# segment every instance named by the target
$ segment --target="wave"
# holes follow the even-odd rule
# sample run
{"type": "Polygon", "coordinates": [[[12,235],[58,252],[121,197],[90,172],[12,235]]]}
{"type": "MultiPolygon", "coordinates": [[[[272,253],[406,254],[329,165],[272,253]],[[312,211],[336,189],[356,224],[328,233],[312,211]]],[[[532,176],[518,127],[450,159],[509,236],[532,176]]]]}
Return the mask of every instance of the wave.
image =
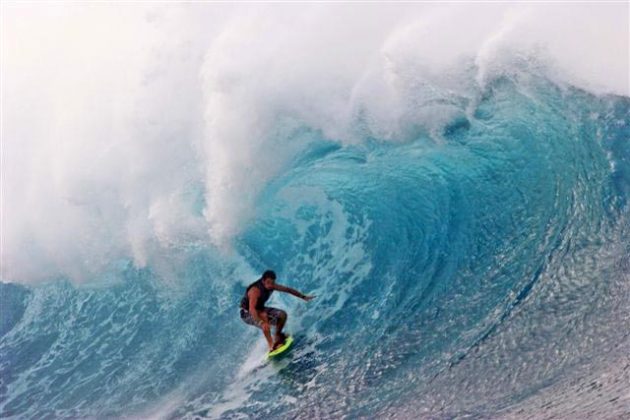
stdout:
{"type": "MultiPolygon", "coordinates": [[[[8,182],[8,196],[18,200],[2,206],[16,222],[4,239],[1,291],[0,409],[4,417],[155,417],[160,418],[319,417],[524,417],[577,415],[620,416],[630,407],[626,396],[629,294],[630,100],[627,95],[587,89],[548,62],[546,52],[513,47],[525,29],[545,24],[537,8],[484,8],[470,38],[442,53],[420,41],[426,33],[464,21],[461,9],[428,7],[388,9],[374,34],[369,28],[381,8],[367,8],[367,21],[351,20],[370,39],[333,48],[329,60],[322,51],[349,20],[333,21],[320,40],[287,37],[300,24],[307,34],[329,16],[328,8],[312,8],[315,17],[297,16],[290,8],[249,14],[230,10],[211,47],[199,40],[200,27],[189,28],[190,55],[175,41],[165,49],[175,63],[156,66],[163,74],[145,77],[148,87],[130,109],[149,107],[133,125],[115,125],[103,133],[101,122],[85,147],[79,134],[62,143],[67,148],[32,175],[27,170],[61,138],[54,134],[21,150],[37,152],[10,165],[7,174],[23,173],[30,189],[23,191],[8,182]],[[296,344],[288,359],[264,364],[261,336],[238,319],[237,306],[245,286],[268,267],[278,271],[279,281],[319,297],[310,303],[275,295],[273,304],[287,309],[296,344]],[[195,94],[189,71],[200,71],[205,91],[195,94]],[[173,102],[167,105],[150,95],[161,83],[173,102]],[[343,58],[351,45],[359,48],[360,65],[343,58]],[[153,119],[175,109],[167,124],[153,119]],[[251,51],[236,61],[229,51],[251,51]],[[291,53],[274,61],[281,46],[291,53]],[[404,25],[399,20],[410,9],[414,13],[404,25]],[[267,36],[253,42],[250,34],[262,32],[267,36]],[[307,56],[306,65],[285,70],[307,56]],[[50,187],[40,177],[53,174],[50,187]],[[346,63],[351,69],[331,71],[346,63]],[[373,56],[375,43],[383,54],[373,56]]],[[[150,27],[168,28],[175,17],[207,8],[157,9],[142,17],[150,27]]],[[[60,133],[83,126],[89,113],[80,121],[59,120],[60,133]]],[[[9,134],[33,131],[10,118],[9,134]]],[[[579,24],[592,9],[586,6],[574,13],[579,24]]]]}

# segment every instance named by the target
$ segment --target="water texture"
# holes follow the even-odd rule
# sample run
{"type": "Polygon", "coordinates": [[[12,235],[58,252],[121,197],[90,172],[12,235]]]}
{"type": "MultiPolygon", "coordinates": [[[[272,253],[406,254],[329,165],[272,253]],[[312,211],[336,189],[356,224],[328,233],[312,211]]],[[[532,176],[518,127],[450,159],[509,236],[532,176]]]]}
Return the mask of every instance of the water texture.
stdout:
{"type": "MultiPolygon", "coordinates": [[[[174,121],[174,132],[158,134],[173,159],[165,161],[164,178],[143,160],[155,161],[154,143],[126,155],[136,190],[131,199],[114,179],[129,179],[115,171],[90,170],[87,184],[71,184],[59,194],[84,200],[70,204],[83,219],[59,228],[72,238],[55,243],[63,254],[82,260],[76,266],[54,256],[37,222],[21,243],[39,271],[34,278],[12,249],[4,256],[9,265],[0,284],[0,414],[8,418],[616,418],[630,415],[630,98],[622,94],[595,92],[561,80],[534,56],[501,52],[501,69],[488,70],[478,59],[464,59],[439,78],[429,75],[416,60],[397,62],[396,79],[371,73],[355,89],[355,96],[342,124],[312,104],[290,107],[264,88],[262,98],[252,98],[260,139],[242,143],[232,129],[240,126],[250,136],[253,124],[238,111],[226,117],[216,111],[233,100],[219,99],[215,84],[206,118],[174,121]],[[237,307],[245,287],[268,267],[278,272],[278,282],[318,296],[310,303],[275,293],[270,304],[287,310],[295,345],[287,358],[266,362],[263,335],[240,321],[237,307]],[[199,134],[196,124],[206,124],[205,133],[215,140],[192,146],[190,138],[199,134]],[[185,164],[200,153],[210,159],[205,171],[185,164]],[[151,202],[146,212],[137,211],[142,200],[151,202]],[[268,115],[257,106],[273,108],[268,115]]],[[[224,80],[225,96],[242,86],[232,79],[224,80]]],[[[137,129],[151,139],[150,128],[137,129]]]]}

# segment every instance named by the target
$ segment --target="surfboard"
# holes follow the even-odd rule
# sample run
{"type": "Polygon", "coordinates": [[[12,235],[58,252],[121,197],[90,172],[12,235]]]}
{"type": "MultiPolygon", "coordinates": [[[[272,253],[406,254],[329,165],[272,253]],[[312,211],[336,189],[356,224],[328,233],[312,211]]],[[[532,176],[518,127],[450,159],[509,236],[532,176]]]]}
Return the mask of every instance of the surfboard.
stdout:
{"type": "Polygon", "coordinates": [[[283,345],[276,349],[267,353],[267,358],[270,359],[277,357],[285,353],[292,345],[293,341],[293,337],[291,336],[287,336],[283,345]]]}

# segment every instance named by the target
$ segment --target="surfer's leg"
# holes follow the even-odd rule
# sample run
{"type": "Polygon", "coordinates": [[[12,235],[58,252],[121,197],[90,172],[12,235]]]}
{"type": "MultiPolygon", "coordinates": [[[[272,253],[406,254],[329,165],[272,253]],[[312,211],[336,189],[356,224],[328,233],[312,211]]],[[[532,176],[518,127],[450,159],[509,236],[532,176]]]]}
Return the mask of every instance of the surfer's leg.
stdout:
{"type": "Polygon", "coordinates": [[[267,340],[270,351],[273,350],[274,347],[269,323],[267,323],[263,325],[265,326],[260,326],[266,339],[267,340]]]}
{"type": "Polygon", "coordinates": [[[268,322],[264,328],[261,323],[257,322],[248,311],[241,309],[240,315],[242,320],[247,324],[257,327],[262,329],[264,335],[268,343],[270,351],[273,347],[273,342],[271,334],[270,325],[271,320],[268,317],[268,322]]]}
{"type": "Polygon", "coordinates": [[[282,333],[282,329],[286,323],[287,315],[285,311],[276,308],[268,307],[264,309],[269,320],[269,324],[275,326],[276,328],[274,344],[274,348],[276,348],[283,344],[286,338],[285,334],[282,333]]]}
{"type": "Polygon", "coordinates": [[[267,308],[266,310],[270,320],[270,324],[275,325],[276,329],[275,334],[275,340],[274,347],[282,344],[286,338],[285,334],[282,331],[287,319],[287,314],[285,311],[275,308],[267,308]]]}
{"type": "Polygon", "coordinates": [[[278,317],[278,322],[276,326],[276,338],[283,342],[286,337],[282,332],[282,330],[286,322],[288,316],[286,312],[280,309],[280,313],[278,317]]]}

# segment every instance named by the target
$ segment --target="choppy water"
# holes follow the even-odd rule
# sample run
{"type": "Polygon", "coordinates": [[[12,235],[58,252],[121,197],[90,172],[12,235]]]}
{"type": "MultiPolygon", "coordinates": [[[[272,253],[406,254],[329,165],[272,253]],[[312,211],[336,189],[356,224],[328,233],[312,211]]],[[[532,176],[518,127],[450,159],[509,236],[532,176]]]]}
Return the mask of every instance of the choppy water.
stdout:
{"type": "MultiPolygon", "coordinates": [[[[0,408],[3,417],[20,418],[314,418],[530,418],[616,418],[630,415],[630,337],[630,98],[596,94],[551,80],[534,66],[518,66],[481,86],[475,78],[479,69],[472,63],[458,74],[458,91],[425,80],[408,86],[408,111],[426,123],[406,123],[393,139],[370,128],[374,122],[358,111],[351,127],[356,141],[340,142],[320,127],[295,118],[275,120],[271,144],[294,144],[290,157],[248,198],[256,209],[233,238],[231,253],[198,238],[171,245],[178,264],[170,262],[167,276],[157,257],[142,265],[125,256],[113,255],[102,272],[80,287],[56,273],[39,285],[1,283],[0,408]],[[288,329],[297,339],[289,356],[273,364],[262,360],[265,349],[261,334],[240,322],[236,308],[246,285],[268,267],[279,273],[279,282],[319,296],[309,304],[277,293],[270,303],[289,311],[288,329]]],[[[200,180],[188,184],[181,201],[201,218],[209,204],[200,180]]]]}

